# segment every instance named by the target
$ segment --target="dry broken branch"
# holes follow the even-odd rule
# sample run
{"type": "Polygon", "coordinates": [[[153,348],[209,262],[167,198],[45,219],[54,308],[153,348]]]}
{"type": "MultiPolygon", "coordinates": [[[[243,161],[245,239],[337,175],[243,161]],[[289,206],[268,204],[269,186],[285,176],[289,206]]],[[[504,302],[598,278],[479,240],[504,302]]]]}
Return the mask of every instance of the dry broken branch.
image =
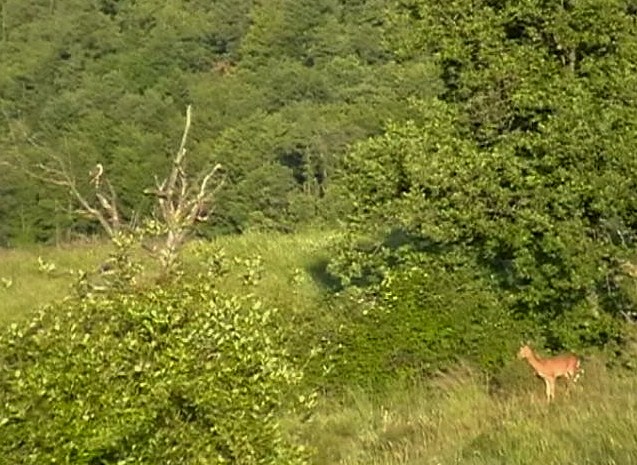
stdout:
{"type": "MultiPolygon", "coordinates": [[[[185,123],[179,147],[173,159],[169,173],[162,181],[155,177],[155,189],[143,191],[156,197],[159,224],[157,228],[147,227],[148,231],[160,231],[163,235],[162,243],[156,248],[146,248],[157,252],[163,272],[170,272],[177,259],[181,249],[197,222],[207,219],[207,213],[211,211],[215,196],[225,181],[220,163],[205,172],[198,182],[192,182],[186,173],[187,142],[191,124],[191,106],[187,106],[185,123]]],[[[112,240],[121,232],[127,231],[132,232],[134,228],[132,224],[123,225],[119,202],[115,189],[106,175],[104,166],[98,163],[89,175],[88,184],[92,187],[94,198],[85,193],[80,188],[69,164],[57,155],[47,155],[47,163],[40,163],[35,166],[35,170],[25,170],[26,174],[35,179],[67,189],[79,207],[78,212],[97,221],[112,240]]]]}
{"type": "Polygon", "coordinates": [[[155,176],[156,189],[143,191],[155,196],[157,200],[159,217],[166,230],[165,243],[159,253],[163,268],[168,271],[173,265],[177,257],[179,250],[183,245],[197,222],[208,218],[201,212],[208,212],[216,194],[223,184],[224,180],[221,165],[217,164],[205,174],[199,184],[192,184],[187,175],[185,167],[187,151],[186,146],[191,124],[191,106],[187,106],[186,119],[180,145],[175,155],[170,172],[162,182],[155,176]],[[217,184],[211,188],[210,184],[215,179],[217,184]]]}
{"type": "MultiPolygon", "coordinates": [[[[91,181],[94,185],[97,205],[88,198],[79,188],[75,177],[70,166],[57,155],[48,155],[49,159],[52,164],[38,163],[35,167],[37,171],[22,170],[31,178],[50,184],[66,188],[75,201],[79,204],[78,213],[88,218],[97,220],[108,235],[112,237],[123,229],[114,190],[108,179],[103,182],[108,188],[108,192],[102,192],[100,183],[94,175],[91,181]]],[[[96,168],[101,178],[103,171],[103,167],[99,163],[96,168]]]]}

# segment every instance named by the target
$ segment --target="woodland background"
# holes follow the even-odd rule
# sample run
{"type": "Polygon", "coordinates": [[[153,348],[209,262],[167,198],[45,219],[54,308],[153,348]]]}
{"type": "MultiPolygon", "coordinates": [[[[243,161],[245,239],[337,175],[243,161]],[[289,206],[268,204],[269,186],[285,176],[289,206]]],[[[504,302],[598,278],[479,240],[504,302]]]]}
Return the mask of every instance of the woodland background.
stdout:
{"type": "MultiPolygon", "coordinates": [[[[229,179],[205,234],[234,233],[252,229],[291,231],[310,221],[340,218],[348,203],[333,194],[327,201],[328,191],[339,184],[338,172],[349,144],[382,132],[386,120],[403,120],[412,113],[407,104],[407,98],[435,95],[439,85],[432,65],[420,60],[400,65],[383,38],[385,2],[265,2],[227,1],[179,1],[164,5],[149,1],[2,2],[2,79],[0,90],[2,118],[0,153],[26,164],[41,161],[51,153],[71,160],[78,179],[88,181],[88,172],[100,161],[115,183],[122,203],[130,212],[148,213],[149,202],[141,192],[153,184],[153,174],[163,174],[179,139],[185,105],[194,103],[195,113],[190,154],[194,170],[218,161],[229,170],[229,179]]],[[[67,194],[5,170],[1,182],[0,241],[3,245],[62,240],[96,232],[93,226],[74,218],[67,194]]]]}
{"type": "Polygon", "coordinates": [[[54,459],[71,463],[149,463],[169,456],[190,463],[424,463],[632,463],[635,457],[635,363],[637,180],[637,3],[631,0],[455,0],[444,2],[425,0],[177,0],[163,4],[148,0],[1,0],[0,43],[0,237],[4,303],[21,307],[8,316],[1,336],[0,425],[8,427],[0,452],[20,464],[54,459]],[[205,223],[199,224],[175,281],[158,283],[143,275],[146,264],[121,241],[109,250],[97,222],[77,214],[77,206],[67,191],[31,176],[56,157],[68,163],[83,195],[92,198],[89,172],[100,162],[116,188],[126,219],[140,221],[155,216],[154,199],[143,192],[170,169],[188,104],[194,105],[187,169],[195,177],[221,162],[227,176],[205,223]],[[569,350],[584,355],[590,375],[580,392],[553,410],[529,402],[531,376],[514,362],[514,355],[524,339],[545,353],[569,350]],[[58,300],[42,311],[33,303],[45,288],[58,300]],[[104,259],[114,263],[114,277],[100,275],[104,259]],[[122,371],[96,370],[108,360],[116,360],[122,371]],[[108,289],[104,295],[91,290],[92,278],[108,289]],[[104,389],[117,384],[124,397],[104,389]],[[229,419],[249,411],[239,425],[229,419]],[[220,352],[218,371],[209,357],[220,352]]]}

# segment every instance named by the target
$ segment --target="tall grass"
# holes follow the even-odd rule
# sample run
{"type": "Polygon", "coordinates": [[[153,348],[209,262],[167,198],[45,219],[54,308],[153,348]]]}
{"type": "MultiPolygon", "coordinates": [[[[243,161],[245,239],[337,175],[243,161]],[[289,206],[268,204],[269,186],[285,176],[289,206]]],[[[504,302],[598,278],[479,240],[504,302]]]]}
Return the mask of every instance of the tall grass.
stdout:
{"type": "MultiPolygon", "coordinates": [[[[308,444],[316,450],[315,463],[323,465],[426,465],[465,464],[469,465],[516,464],[637,464],[637,379],[609,372],[601,361],[593,359],[587,362],[585,378],[567,395],[564,389],[558,391],[556,401],[548,406],[544,397],[543,383],[527,371],[515,384],[492,391],[483,377],[464,368],[427,382],[397,385],[384,395],[373,397],[361,390],[350,391],[344,398],[323,401],[315,418],[306,424],[298,427],[308,444]]],[[[509,370],[526,370],[514,361],[509,370]]]]}
{"type": "MultiPolygon", "coordinates": [[[[334,233],[315,230],[293,235],[252,232],[240,236],[222,237],[203,243],[204,247],[214,247],[223,249],[229,261],[236,262],[261,258],[263,271],[255,291],[271,304],[289,309],[301,311],[317,300],[323,289],[321,264],[328,260],[324,249],[336,237],[334,233]]],[[[68,294],[69,288],[76,279],[78,270],[94,272],[113,250],[113,246],[106,242],[83,243],[60,247],[35,246],[21,249],[0,249],[0,324],[15,321],[34,311],[40,306],[62,298],[68,294]]],[[[193,261],[193,248],[203,244],[195,241],[185,249],[184,258],[186,263],[193,261]]],[[[222,284],[229,290],[240,290],[241,284],[237,279],[228,279],[222,284]]],[[[152,269],[152,264],[142,251],[139,254],[152,269]]]]}
{"type": "Polygon", "coordinates": [[[43,246],[18,249],[0,249],[0,324],[15,321],[36,310],[39,306],[44,305],[68,295],[70,286],[74,281],[79,270],[89,271],[97,267],[108,256],[108,245],[95,242],[91,244],[77,244],[66,247],[47,247],[43,246]]]}

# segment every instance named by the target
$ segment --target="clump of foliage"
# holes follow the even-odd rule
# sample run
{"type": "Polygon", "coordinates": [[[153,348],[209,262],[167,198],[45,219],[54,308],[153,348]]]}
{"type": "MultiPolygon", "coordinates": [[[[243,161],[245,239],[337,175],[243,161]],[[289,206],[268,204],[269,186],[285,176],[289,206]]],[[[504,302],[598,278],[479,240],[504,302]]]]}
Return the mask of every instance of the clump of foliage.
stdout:
{"type": "MultiPolygon", "coordinates": [[[[366,275],[367,282],[356,281],[333,299],[335,311],[341,324],[337,333],[333,335],[337,349],[333,351],[333,366],[328,378],[336,386],[344,384],[363,386],[374,391],[382,391],[398,379],[410,380],[431,376],[459,363],[469,363],[485,372],[495,374],[515,352],[520,341],[532,332],[528,325],[516,319],[511,307],[502,297],[496,285],[475,263],[471,264],[461,254],[442,260],[438,257],[422,257],[416,266],[415,258],[408,259],[408,265],[395,264],[393,268],[387,268],[382,276],[366,275]]],[[[398,260],[401,255],[409,256],[404,248],[392,257],[386,252],[384,259],[390,261],[398,260]]]]}
{"type": "MultiPolygon", "coordinates": [[[[634,75],[628,70],[637,50],[634,11],[619,2],[599,0],[584,3],[506,2],[467,2],[462,0],[440,3],[418,0],[391,9],[392,35],[390,41],[401,60],[418,60],[423,54],[434,56],[444,89],[436,98],[412,101],[413,121],[390,124],[385,134],[356,145],[347,158],[346,183],[356,210],[349,224],[353,233],[331,265],[346,281],[362,287],[367,298],[382,303],[383,279],[411,283],[412,288],[389,283],[398,302],[420,292],[418,280],[409,280],[410,269],[436,264],[432,269],[453,271],[457,264],[480,268],[479,279],[487,279],[502,305],[520,322],[529,322],[529,332],[555,349],[614,345],[623,341],[620,312],[633,310],[635,303],[621,286],[621,264],[635,254],[637,167],[633,154],[637,143],[633,101],[635,96],[634,75]],[[400,245],[391,239],[395,230],[403,236],[400,245]]],[[[461,329],[470,312],[459,314],[450,327],[461,329]]],[[[422,312],[438,311],[424,298],[422,312]]],[[[459,281],[470,287],[480,282],[470,277],[459,281]]],[[[450,289],[439,294],[454,303],[450,289]]]]}
{"type": "Polygon", "coordinates": [[[18,464],[62,463],[119,464],[130,463],[305,464],[305,454],[301,447],[288,441],[278,423],[279,415],[292,408],[302,412],[310,406],[312,396],[298,398],[295,388],[303,377],[284,349],[283,329],[277,324],[276,312],[249,294],[244,296],[229,295],[215,288],[214,275],[219,271],[216,260],[210,260],[210,270],[184,279],[136,290],[123,279],[115,292],[96,293],[90,292],[39,312],[29,323],[11,325],[0,333],[0,423],[3,429],[0,452],[7,462],[18,464]]]}

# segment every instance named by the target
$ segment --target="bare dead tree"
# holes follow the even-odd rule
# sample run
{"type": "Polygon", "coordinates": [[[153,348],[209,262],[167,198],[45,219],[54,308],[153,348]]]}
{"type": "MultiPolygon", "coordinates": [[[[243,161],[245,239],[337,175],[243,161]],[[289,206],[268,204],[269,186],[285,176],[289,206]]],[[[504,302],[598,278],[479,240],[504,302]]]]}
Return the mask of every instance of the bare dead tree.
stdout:
{"type": "Polygon", "coordinates": [[[90,182],[94,188],[95,201],[84,195],[80,189],[70,166],[60,157],[56,155],[49,155],[50,164],[40,163],[36,165],[37,171],[29,171],[28,175],[44,182],[62,187],[66,189],[80,207],[75,211],[86,218],[97,220],[109,238],[113,238],[126,228],[122,221],[116,193],[110,181],[104,176],[104,170],[102,165],[98,163],[95,169],[90,174],[91,178],[90,182]]]}
{"type": "Polygon", "coordinates": [[[165,240],[159,252],[159,257],[163,270],[171,270],[178,257],[180,250],[198,222],[207,220],[215,196],[224,183],[224,178],[221,164],[217,164],[211,169],[205,172],[198,182],[191,182],[185,170],[185,164],[187,151],[186,146],[191,123],[191,106],[189,105],[186,112],[186,120],[180,146],[174,157],[171,169],[167,177],[162,181],[155,177],[156,188],[144,190],[146,194],[155,196],[157,200],[159,219],[165,229],[165,240]]]}
{"type": "MultiPolygon", "coordinates": [[[[207,220],[208,214],[212,209],[215,196],[225,181],[221,165],[217,164],[200,175],[199,180],[191,181],[185,170],[187,150],[186,146],[191,124],[191,105],[186,110],[186,119],[180,145],[173,159],[171,168],[166,178],[162,181],[155,177],[156,188],[143,190],[145,194],[154,196],[157,202],[156,215],[159,225],[158,229],[162,240],[157,247],[143,247],[158,259],[163,273],[170,272],[176,263],[183,246],[198,222],[207,220]]],[[[79,206],[77,212],[86,217],[96,220],[110,239],[115,239],[120,233],[135,232],[136,214],[130,222],[124,223],[116,191],[106,175],[103,165],[98,163],[89,174],[89,183],[95,197],[91,199],[79,185],[70,164],[57,155],[48,155],[48,163],[36,163],[37,170],[28,169],[24,172],[29,176],[43,182],[65,188],[79,206]]]]}
{"type": "MultiPolygon", "coordinates": [[[[39,163],[35,165],[36,170],[28,169],[21,169],[27,176],[45,183],[65,188],[69,194],[79,206],[75,211],[79,215],[98,221],[107,235],[112,238],[125,229],[122,222],[115,190],[108,179],[101,179],[103,171],[102,165],[98,164],[96,170],[91,174],[95,189],[96,202],[92,201],[89,197],[83,194],[74,175],[69,163],[64,161],[59,155],[48,154],[49,163],[39,163]],[[95,172],[100,180],[95,182],[95,172]]],[[[16,164],[5,161],[1,161],[0,166],[6,166],[16,170],[16,164]]]]}
{"type": "MultiPolygon", "coordinates": [[[[58,186],[67,190],[70,196],[78,206],[75,212],[84,217],[98,221],[105,233],[112,239],[126,227],[122,222],[122,217],[115,190],[109,180],[104,177],[104,170],[102,165],[98,163],[94,171],[90,173],[91,178],[90,183],[93,187],[94,199],[85,190],[76,177],[70,161],[59,155],[51,153],[32,137],[24,125],[15,125],[9,124],[8,128],[11,139],[17,147],[19,142],[27,143],[43,155],[44,162],[40,162],[30,165],[19,161],[21,157],[16,154],[13,161],[3,160],[0,164],[21,172],[29,177],[50,185],[58,186]]],[[[4,117],[10,120],[5,111],[4,117]]]]}

